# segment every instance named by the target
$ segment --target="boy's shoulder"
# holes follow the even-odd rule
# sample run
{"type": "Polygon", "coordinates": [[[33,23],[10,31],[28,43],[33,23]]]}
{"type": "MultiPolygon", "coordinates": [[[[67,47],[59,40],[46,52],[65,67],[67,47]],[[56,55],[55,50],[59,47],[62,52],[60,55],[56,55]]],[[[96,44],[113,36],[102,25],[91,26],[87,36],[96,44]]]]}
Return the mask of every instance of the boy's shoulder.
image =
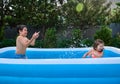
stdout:
{"type": "Polygon", "coordinates": [[[17,39],[26,39],[28,37],[18,36],[17,39]]]}
{"type": "Polygon", "coordinates": [[[24,38],[21,36],[17,36],[17,39],[24,38]]]}

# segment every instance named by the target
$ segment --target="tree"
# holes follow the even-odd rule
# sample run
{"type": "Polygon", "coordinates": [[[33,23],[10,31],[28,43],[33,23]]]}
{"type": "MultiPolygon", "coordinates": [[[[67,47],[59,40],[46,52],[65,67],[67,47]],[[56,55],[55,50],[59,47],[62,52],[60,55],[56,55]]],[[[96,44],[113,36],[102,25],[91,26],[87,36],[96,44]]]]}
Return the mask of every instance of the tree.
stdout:
{"type": "Polygon", "coordinates": [[[109,15],[110,9],[110,7],[111,3],[106,3],[106,0],[67,0],[67,3],[65,4],[63,4],[62,9],[62,15],[65,21],[65,24],[70,27],[75,28],[80,28],[81,30],[85,30],[85,29],[90,27],[88,26],[94,26],[98,25],[105,24],[106,17],[105,19],[105,17],[109,15]],[[76,5],[79,3],[83,3],[83,7],[84,6],[82,11],[81,12],[77,12],[76,9],[76,5]]]}
{"type": "Polygon", "coordinates": [[[111,22],[114,23],[120,23],[120,2],[116,3],[116,5],[117,7],[113,9],[112,10],[109,16],[111,22]]]}
{"type": "Polygon", "coordinates": [[[70,44],[74,47],[81,47],[81,38],[82,38],[81,34],[82,36],[81,31],[80,29],[73,29],[72,32],[72,37],[71,35],[72,39],[71,37],[72,44],[70,44]]]}
{"type": "Polygon", "coordinates": [[[1,0],[0,3],[0,18],[1,16],[0,21],[0,38],[2,34],[3,37],[3,29],[4,31],[3,26],[4,28],[6,24],[7,25],[11,27],[15,27],[16,25],[21,24],[31,25],[32,27],[39,28],[42,30],[43,34],[42,36],[44,37],[44,34],[47,28],[57,27],[58,24],[59,26],[59,18],[58,14],[59,12],[57,4],[60,3],[58,4],[63,4],[63,0],[1,0]]]}
{"type": "Polygon", "coordinates": [[[1,10],[0,15],[0,40],[3,40],[4,36],[4,30],[3,32],[5,23],[4,21],[5,13],[5,9],[4,8],[5,4],[3,3],[6,3],[2,0],[0,2],[0,12],[1,10]]]}
{"type": "Polygon", "coordinates": [[[105,46],[106,44],[107,46],[111,44],[112,34],[112,30],[107,26],[102,26],[101,29],[100,29],[95,33],[94,38],[95,39],[100,39],[104,41],[105,42],[105,46]]]}
{"type": "Polygon", "coordinates": [[[54,28],[50,28],[46,30],[44,41],[44,47],[47,48],[55,48],[56,46],[56,29],[54,28]]]}

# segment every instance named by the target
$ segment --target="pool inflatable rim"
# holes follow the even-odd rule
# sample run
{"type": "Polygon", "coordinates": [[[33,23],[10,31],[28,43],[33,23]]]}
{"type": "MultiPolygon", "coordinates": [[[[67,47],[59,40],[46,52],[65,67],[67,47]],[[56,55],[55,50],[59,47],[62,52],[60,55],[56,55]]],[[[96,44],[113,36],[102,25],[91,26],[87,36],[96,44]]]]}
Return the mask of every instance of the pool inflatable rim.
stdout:
{"type": "MultiPolygon", "coordinates": [[[[64,59],[14,59],[4,58],[0,58],[0,64],[120,64],[120,57],[110,57],[108,58],[80,58],[64,59]]],[[[78,50],[88,50],[92,48],[90,47],[88,48],[46,48],[48,49],[44,48],[27,48],[27,50],[38,51],[47,51],[45,50],[49,51],[47,50],[51,51],[55,51],[59,50],[63,51],[70,50],[75,50],[73,49],[78,50]]],[[[120,49],[114,47],[106,46],[105,45],[105,49],[109,50],[116,53],[120,54],[120,49]]],[[[14,50],[17,48],[15,47],[4,47],[6,48],[1,48],[0,51],[0,53],[2,53],[9,50],[14,50]]]]}

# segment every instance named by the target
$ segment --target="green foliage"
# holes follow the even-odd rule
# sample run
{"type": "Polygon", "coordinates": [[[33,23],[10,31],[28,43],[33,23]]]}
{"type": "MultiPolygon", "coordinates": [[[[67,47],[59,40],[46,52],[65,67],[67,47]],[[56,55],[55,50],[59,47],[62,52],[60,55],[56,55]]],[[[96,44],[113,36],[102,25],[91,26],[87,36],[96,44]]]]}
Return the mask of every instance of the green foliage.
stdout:
{"type": "Polygon", "coordinates": [[[82,47],[91,47],[93,45],[93,41],[89,39],[84,39],[81,41],[82,47]]]}
{"type": "Polygon", "coordinates": [[[54,28],[48,28],[45,33],[44,43],[44,47],[47,48],[52,48],[56,47],[56,40],[57,42],[56,37],[56,29],[54,28]]]}
{"type": "Polygon", "coordinates": [[[105,42],[105,46],[106,44],[107,46],[111,44],[112,35],[112,31],[109,27],[105,26],[102,26],[100,30],[99,28],[98,32],[97,30],[94,36],[94,39],[100,39],[104,41],[105,42]]]}
{"type": "Polygon", "coordinates": [[[57,47],[63,48],[76,47],[82,47],[81,43],[82,35],[81,30],[79,29],[73,29],[71,32],[71,38],[67,38],[61,39],[57,42],[57,47]]]}
{"type": "Polygon", "coordinates": [[[71,40],[69,39],[62,39],[58,41],[57,44],[57,48],[69,48],[71,44],[71,40]]]}
{"type": "Polygon", "coordinates": [[[11,46],[15,46],[16,44],[16,40],[12,39],[5,39],[1,41],[0,44],[0,48],[5,47],[11,46]]]}
{"type": "Polygon", "coordinates": [[[114,23],[120,23],[120,2],[116,3],[117,7],[112,10],[110,15],[109,16],[111,22],[114,23]]]}
{"type": "Polygon", "coordinates": [[[112,38],[111,42],[111,46],[117,47],[120,48],[120,34],[117,34],[116,36],[112,38]]]}
{"type": "MultiPolygon", "coordinates": [[[[111,15],[110,12],[110,8],[111,4],[110,2],[106,3],[108,1],[106,0],[6,0],[5,5],[3,4],[5,0],[1,0],[0,3],[0,11],[1,9],[0,16],[0,39],[1,41],[4,37],[4,28],[6,25],[14,27],[15,26],[18,24],[22,24],[29,25],[36,28],[40,28],[44,40],[38,40],[36,41],[36,45],[33,47],[70,47],[72,44],[74,48],[75,47],[91,46],[93,42],[88,39],[86,39],[80,40],[82,39],[82,35],[80,30],[84,31],[86,28],[90,28],[90,26],[103,25],[108,23],[109,22],[120,22],[120,3],[115,4],[118,6],[113,10],[112,11],[111,15]],[[73,29],[71,37],[71,39],[61,39],[58,43],[56,40],[56,30],[53,28],[57,28],[59,30],[64,31],[61,29],[66,28],[67,28],[69,27],[73,29]],[[52,29],[47,29],[50,28],[52,29]],[[45,32],[46,30],[46,34],[45,32]]],[[[105,41],[105,44],[108,45],[118,46],[119,48],[119,42],[118,37],[116,37],[112,39],[112,43],[110,42],[111,38],[111,30],[108,28],[104,26],[98,31],[96,33],[94,37],[95,39],[99,38],[105,41]]],[[[11,46],[15,44],[16,43],[11,41],[13,40],[7,40],[9,41],[4,40],[0,42],[0,46],[2,47],[7,46],[11,46]]]]}
{"type": "Polygon", "coordinates": [[[3,25],[5,26],[6,25],[12,27],[16,27],[16,25],[21,24],[23,24],[31,26],[36,28],[40,28],[42,32],[41,33],[43,34],[43,38],[44,38],[44,34],[47,28],[55,27],[60,25],[61,22],[59,18],[59,11],[60,11],[58,6],[57,7],[58,2],[60,6],[60,4],[63,4],[63,0],[56,0],[58,1],[54,0],[4,0],[6,1],[2,0],[0,2],[0,29],[3,25]],[[5,25],[3,24],[4,21],[5,25]]]}
{"type": "Polygon", "coordinates": [[[62,17],[64,17],[65,21],[65,25],[70,26],[72,26],[74,28],[80,28],[81,30],[85,30],[85,29],[90,27],[88,26],[93,26],[97,25],[106,24],[106,17],[109,15],[110,11],[110,7],[111,3],[109,2],[110,3],[106,3],[106,0],[67,0],[68,2],[62,6],[62,17]],[[83,3],[84,7],[82,11],[81,12],[77,12],[76,9],[76,5],[79,3],[83,3]],[[104,5],[105,4],[107,5],[104,5]]]}
{"type": "Polygon", "coordinates": [[[74,48],[81,47],[91,47],[93,45],[93,41],[89,39],[80,39],[80,42],[76,43],[73,43],[71,39],[61,39],[58,43],[57,41],[57,46],[58,44],[57,48],[65,48],[76,47],[74,48]]]}
{"type": "Polygon", "coordinates": [[[30,46],[30,47],[35,48],[44,48],[44,42],[41,38],[41,40],[37,40],[35,41],[35,45],[34,46],[30,46]]]}
{"type": "Polygon", "coordinates": [[[4,26],[1,26],[0,29],[0,40],[3,40],[4,38],[4,26]]]}
{"type": "Polygon", "coordinates": [[[81,44],[82,33],[81,35],[81,30],[79,29],[73,29],[72,34],[71,45],[73,45],[73,47],[80,47],[81,46],[80,42],[81,44]]]}

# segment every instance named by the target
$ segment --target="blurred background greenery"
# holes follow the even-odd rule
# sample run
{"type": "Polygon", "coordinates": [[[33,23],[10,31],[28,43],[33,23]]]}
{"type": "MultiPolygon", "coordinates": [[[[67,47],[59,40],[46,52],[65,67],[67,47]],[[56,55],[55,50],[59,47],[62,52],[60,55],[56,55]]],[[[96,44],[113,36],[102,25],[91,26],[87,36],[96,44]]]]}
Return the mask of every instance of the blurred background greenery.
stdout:
{"type": "Polygon", "coordinates": [[[37,40],[35,46],[33,47],[42,48],[58,48],[79,47],[91,47],[95,39],[99,38],[103,40],[107,46],[112,46],[120,48],[120,33],[119,35],[120,29],[120,4],[119,0],[115,0],[118,2],[114,2],[114,0],[1,0],[0,3],[0,47],[15,46],[15,42],[17,35],[16,30],[16,26],[20,24],[24,24],[28,26],[28,30],[30,34],[29,33],[28,38],[30,38],[33,32],[36,31],[41,31],[40,36],[37,40]],[[117,29],[113,35],[113,31],[116,27],[117,29]],[[110,25],[114,26],[112,29],[110,25]],[[9,31],[6,30],[9,28],[9,31]]]}

